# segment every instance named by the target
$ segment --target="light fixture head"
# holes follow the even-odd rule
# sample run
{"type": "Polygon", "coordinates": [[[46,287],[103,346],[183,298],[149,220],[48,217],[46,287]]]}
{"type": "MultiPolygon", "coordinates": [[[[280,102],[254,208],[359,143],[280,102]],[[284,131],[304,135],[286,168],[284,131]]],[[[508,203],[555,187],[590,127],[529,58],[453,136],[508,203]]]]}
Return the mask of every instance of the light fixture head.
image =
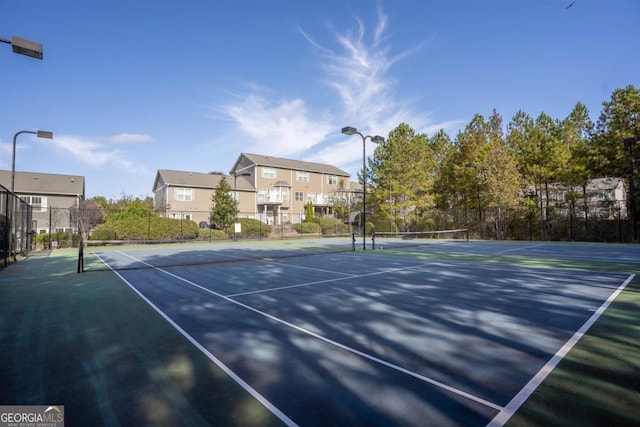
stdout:
{"type": "Polygon", "coordinates": [[[32,57],[38,59],[43,60],[43,48],[42,44],[25,39],[16,36],[12,36],[11,44],[14,52],[20,54],[32,57]]]}
{"type": "Polygon", "coordinates": [[[353,135],[357,133],[357,129],[353,127],[348,126],[342,128],[342,134],[349,135],[353,135]]]}
{"type": "Polygon", "coordinates": [[[49,131],[38,130],[36,133],[36,134],[38,138],[51,139],[53,138],[53,133],[49,131]]]}

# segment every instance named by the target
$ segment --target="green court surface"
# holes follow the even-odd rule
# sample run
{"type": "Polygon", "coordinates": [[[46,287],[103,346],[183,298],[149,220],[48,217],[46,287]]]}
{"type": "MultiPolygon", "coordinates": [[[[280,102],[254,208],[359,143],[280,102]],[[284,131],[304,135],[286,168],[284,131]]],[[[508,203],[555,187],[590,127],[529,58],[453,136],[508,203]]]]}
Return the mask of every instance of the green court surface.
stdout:
{"type": "MultiPolygon", "coordinates": [[[[259,426],[282,425],[282,420],[167,321],[116,274],[107,270],[76,274],[77,250],[62,250],[34,254],[0,271],[0,404],[64,404],[67,425],[173,426],[178,425],[259,426]]],[[[375,266],[389,260],[400,263],[403,259],[463,266],[467,263],[482,266],[489,271],[496,265],[495,282],[502,282],[500,268],[510,266],[545,276],[545,271],[603,272],[634,277],[584,335],[506,422],[506,426],[640,426],[640,279],[634,275],[640,271],[640,247],[620,245],[538,244],[534,242],[502,243],[468,242],[464,244],[441,245],[426,249],[389,249],[332,255],[347,264],[353,259],[375,266]]],[[[242,266],[251,267],[256,261],[229,266],[211,266],[223,278],[240,277],[242,266]]],[[[261,297],[250,292],[236,298],[249,305],[261,297]]],[[[313,256],[311,260],[296,267],[312,270],[323,256],[313,256]]],[[[139,276],[142,290],[147,273],[132,271],[129,280],[139,276]]],[[[202,276],[204,269],[184,267],[190,274],[202,276]]],[[[145,249],[136,248],[130,252],[141,259],[145,249]]],[[[295,304],[302,294],[292,294],[290,301],[295,304]]],[[[406,275],[401,277],[409,285],[406,275]]]]}
{"type": "Polygon", "coordinates": [[[66,425],[77,426],[119,425],[124,426],[193,426],[216,425],[259,426],[280,425],[279,421],[150,308],[112,273],[76,274],[77,250],[57,250],[50,253],[37,254],[11,265],[0,273],[0,379],[0,404],[57,404],[65,406],[66,425]]]}

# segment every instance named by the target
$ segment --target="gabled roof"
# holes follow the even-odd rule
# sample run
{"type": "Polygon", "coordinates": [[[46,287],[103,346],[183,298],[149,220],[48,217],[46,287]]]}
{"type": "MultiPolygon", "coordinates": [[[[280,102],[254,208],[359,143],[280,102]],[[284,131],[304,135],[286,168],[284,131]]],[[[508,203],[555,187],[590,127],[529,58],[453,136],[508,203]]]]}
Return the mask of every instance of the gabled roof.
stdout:
{"type": "MultiPolygon", "coordinates": [[[[206,189],[213,189],[217,188],[221,179],[225,177],[230,186],[234,185],[234,180],[233,176],[226,176],[220,173],[205,173],[168,170],[160,168],[157,172],[153,188],[154,193],[157,189],[164,185],[176,187],[201,188],[206,189]]],[[[255,189],[250,181],[245,178],[252,178],[239,176],[236,183],[238,190],[255,191],[255,189]]]]}
{"type": "Polygon", "coordinates": [[[327,164],[288,159],[256,154],[245,153],[241,153],[232,170],[232,172],[237,169],[243,157],[256,166],[263,166],[300,171],[313,172],[317,173],[348,177],[350,174],[334,166],[327,164]]]}
{"type": "MultiPolygon", "coordinates": [[[[84,176],[72,175],[66,175],[32,172],[23,172],[15,171],[14,189],[17,194],[34,194],[55,195],[78,196],[85,197],[85,180],[84,176]]],[[[0,170],[0,184],[10,190],[11,184],[11,171],[0,170]]]]}
{"type": "Polygon", "coordinates": [[[612,190],[620,186],[625,186],[625,182],[622,178],[607,177],[602,178],[597,178],[589,180],[587,184],[587,191],[612,190]]]}

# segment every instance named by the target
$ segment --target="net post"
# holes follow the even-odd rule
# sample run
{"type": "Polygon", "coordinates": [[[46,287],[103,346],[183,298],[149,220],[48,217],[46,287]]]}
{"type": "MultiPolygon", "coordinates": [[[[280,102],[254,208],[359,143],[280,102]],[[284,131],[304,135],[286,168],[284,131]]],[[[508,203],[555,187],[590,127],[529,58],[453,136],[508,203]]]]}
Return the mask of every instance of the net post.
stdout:
{"type": "Polygon", "coordinates": [[[466,240],[468,243],[469,239],[469,230],[467,229],[465,229],[465,234],[466,240]]]}
{"type": "Polygon", "coordinates": [[[377,249],[375,247],[375,232],[372,232],[372,238],[371,236],[372,244],[372,250],[373,250],[377,249]]]}
{"type": "Polygon", "coordinates": [[[77,269],[77,273],[81,273],[84,272],[83,251],[84,244],[82,239],[80,239],[79,242],[79,252],[77,269]]]}
{"type": "Polygon", "coordinates": [[[356,240],[355,233],[352,233],[352,251],[356,252],[355,251],[356,245],[356,240]]]}

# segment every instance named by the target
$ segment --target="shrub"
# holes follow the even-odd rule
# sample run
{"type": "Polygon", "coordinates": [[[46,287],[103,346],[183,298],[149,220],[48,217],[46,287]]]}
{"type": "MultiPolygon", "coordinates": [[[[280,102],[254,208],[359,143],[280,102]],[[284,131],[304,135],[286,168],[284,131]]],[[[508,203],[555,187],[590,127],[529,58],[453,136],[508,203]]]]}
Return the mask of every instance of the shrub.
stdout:
{"type": "Polygon", "coordinates": [[[215,229],[208,228],[204,228],[199,230],[199,237],[200,239],[211,240],[222,240],[227,238],[227,236],[224,231],[215,229]]]}
{"type": "MultiPolygon", "coordinates": [[[[238,221],[241,225],[241,232],[237,237],[250,238],[254,238],[267,237],[271,233],[272,229],[270,225],[263,223],[260,220],[251,218],[239,218],[238,221]]],[[[231,237],[234,233],[234,225],[226,228],[225,230],[231,237]]]]}
{"type": "Polygon", "coordinates": [[[156,215],[147,215],[147,217],[129,217],[122,219],[115,219],[99,226],[95,229],[90,237],[90,240],[163,240],[193,239],[198,237],[200,229],[194,221],[168,218],[163,218],[156,215]]]}
{"type": "Polygon", "coordinates": [[[105,227],[105,224],[101,224],[96,227],[93,231],[89,237],[89,240],[117,240],[117,234],[112,230],[105,227]]]}
{"type": "MultiPolygon", "coordinates": [[[[78,234],[72,234],[68,232],[56,232],[51,234],[51,241],[55,243],[56,247],[59,248],[78,247],[81,236],[78,234]]],[[[49,247],[49,235],[50,234],[46,233],[36,235],[36,244],[40,247],[45,249],[49,247]]]]}
{"type": "Polygon", "coordinates": [[[384,221],[378,221],[374,224],[376,233],[377,232],[396,232],[398,231],[398,227],[395,223],[391,221],[386,220],[384,221]]]}
{"type": "Polygon", "coordinates": [[[321,230],[323,235],[344,234],[349,233],[349,226],[338,219],[327,217],[314,217],[313,222],[318,224],[321,230]]]}
{"type": "Polygon", "coordinates": [[[370,236],[372,232],[376,231],[375,230],[375,227],[373,223],[369,222],[366,222],[365,227],[365,235],[370,236]]]}
{"type": "Polygon", "coordinates": [[[294,224],[293,227],[298,233],[305,234],[319,234],[320,232],[320,227],[318,223],[314,222],[306,222],[302,223],[294,224]]]}

